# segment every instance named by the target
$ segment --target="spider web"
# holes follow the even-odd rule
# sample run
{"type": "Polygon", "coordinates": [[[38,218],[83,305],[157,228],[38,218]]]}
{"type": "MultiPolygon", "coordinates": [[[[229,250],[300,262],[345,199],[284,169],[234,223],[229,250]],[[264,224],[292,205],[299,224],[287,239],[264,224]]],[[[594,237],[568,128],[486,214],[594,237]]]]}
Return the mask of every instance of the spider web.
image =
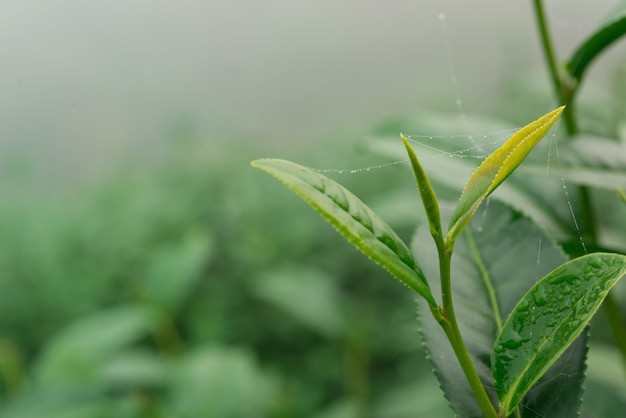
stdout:
{"type": "MultiPolygon", "coordinates": [[[[492,152],[504,143],[519,127],[495,130],[486,132],[472,130],[460,92],[446,18],[445,13],[440,13],[437,17],[441,25],[443,39],[447,60],[447,65],[450,75],[450,84],[454,99],[454,103],[462,129],[459,133],[439,134],[409,132],[405,137],[422,151],[418,156],[429,174],[429,167],[450,167],[450,159],[463,160],[464,164],[460,164],[467,176],[492,152]]],[[[556,170],[561,186],[562,197],[570,217],[571,225],[577,236],[583,252],[588,253],[570,195],[568,185],[562,173],[558,144],[558,126],[554,126],[547,139],[548,145],[541,150],[545,158],[546,178],[550,176],[552,170],[556,170]]],[[[364,167],[332,169],[315,169],[320,172],[344,175],[355,175],[376,173],[394,166],[406,166],[410,169],[409,159],[399,157],[394,160],[364,167]]],[[[580,379],[585,378],[571,371],[576,367],[570,369],[570,360],[573,350],[568,350],[553,367],[560,370],[557,374],[559,378],[572,379],[580,379]]],[[[544,240],[540,234],[535,241],[536,250],[535,283],[542,277],[542,264],[544,260],[544,240]]],[[[472,222],[474,226],[474,231],[480,233],[489,220],[490,202],[492,198],[488,198],[483,207],[472,222]]],[[[552,390],[549,394],[549,400],[542,400],[542,405],[558,405],[562,397],[561,393],[552,390]]],[[[530,408],[529,403],[522,401],[520,408],[526,415],[530,414],[542,418],[545,416],[530,408]]],[[[454,357],[444,359],[448,368],[460,370],[460,366],[454,357]]],[[[442,210],[451,214],[455,202],[442,203],[442,210]]],[[[550,380],[541,378],[534,386],[539,389],[544,386],[550,386],[550,380]]],[[[578,350],[585,350],[585,339],[580,337],[574,344],[582,345],[578,350]]],[[[494,386],[486,385],[490,389],[495,390],[494,386]]],[[[545,392],[538,389],[535,394],[545,392]]]]}

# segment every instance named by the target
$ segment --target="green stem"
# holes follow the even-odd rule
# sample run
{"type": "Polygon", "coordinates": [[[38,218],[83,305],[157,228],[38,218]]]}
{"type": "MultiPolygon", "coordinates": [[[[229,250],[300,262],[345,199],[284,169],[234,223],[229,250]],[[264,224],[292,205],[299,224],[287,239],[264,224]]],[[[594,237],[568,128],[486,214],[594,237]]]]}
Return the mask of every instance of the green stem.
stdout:
{"type": "Polygon", "coordinates": [[[464,341],[460,332],[453,305],[451,287],[451,259],[454,242],[450,242],[446,241],[443,257],[439,258],[440,266],[440,274],[442,294],[442,315],[439,315],[439,323],[449,340],[455,354],[471,388],[485,418],[498,418],[498,414],[495,409],[480,379],[472,361],[464,341]]]}
{"type": "MultiPolygon", "coordinates": [[[[571,82],[566,76],[562,76],[558,69],[555,55],[543,7],[542,0],[534,0],[536,20],[538,24],[544,53],[555,92],[560,103],[567,106],[563,113],[567,132],[570,137],[578,134],[578,128],[574,114],[574,97],[580,84],[571,82]]],[[[603,307],[607,315],[611,331],[626,365],[626,337],[624,333],[626,326],[619,309],[611,294],[607,294],[603,307]]],[[[583,239],[593,245],[597,245],[597,233],[595,219],[595,211],[591,201],[590,190],[584,186],[579,186],[578,190],[580,198],[583,223],[583,239]]]]}
{"type": "Polygon", "coordinates": [[[556,56],[552,43],[550,33],[544,11],[542,0],[534,0],[534,7],[536,19],[539,29],[544,55],[552,82],[553,88],[560,104],[567,105],[563,113],[563,117],[567,131],[570,136],[574,135],[578,130],[574,116],[572,99],[575,91],[575,86],[570,86],[571,83],[567,82],[562,76],[558,68],[556,56]]]}

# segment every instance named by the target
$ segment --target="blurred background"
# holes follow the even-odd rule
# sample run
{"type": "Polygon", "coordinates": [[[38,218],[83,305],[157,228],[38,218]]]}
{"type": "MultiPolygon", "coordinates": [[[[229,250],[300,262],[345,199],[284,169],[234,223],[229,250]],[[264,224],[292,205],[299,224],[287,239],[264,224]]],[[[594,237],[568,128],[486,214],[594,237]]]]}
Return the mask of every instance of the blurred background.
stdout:
{"type": "MultiPolygon", "coordinates": [[[[319,168],[344,169],[387,163],[383,157],[364,152],[364,141],[393,118],[431,112],[482,114],[520,124],[549,108],[552,94],[541,56],[530,2],[474,1],[234,1],[111,0],[106,2],[5,0],[0,5],[0,188],[0,417],[314,417],[318,418],[452,416],[423,357],[412,295],[348,245],[311,210],[247,163],[254,158],[274,155],[319,168]]],[[[340,178],[409,239],[417,222],[385,204],[390,183],[414,193],[406,165],[340,178]]],[[[564,59],[616,2],[546,1],[558,50],[564,59]]],[[[603,81],[624,70],[622,46],[612,50],[587,78],[599,81],[585,94],[603,96],[603,81]]]]}

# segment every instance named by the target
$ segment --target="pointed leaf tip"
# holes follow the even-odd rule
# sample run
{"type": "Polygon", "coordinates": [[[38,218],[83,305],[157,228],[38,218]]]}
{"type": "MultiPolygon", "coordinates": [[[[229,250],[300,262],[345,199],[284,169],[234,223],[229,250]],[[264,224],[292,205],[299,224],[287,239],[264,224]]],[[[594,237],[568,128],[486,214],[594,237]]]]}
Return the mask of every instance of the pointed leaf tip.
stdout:
{"type": "Polygon", "coordinates": [[[562,113],[566,106],[561,106],[520,129],[499,148],[486,158],[472,174],[466,184],[451,220],[446,240],[455,240],[468,223],[482,202],[513,172],[553,125],[562,113]]]}
{"type": "Polygon", "coordinates": [[[408,154],[413,170],[419,192],[428,220],[431,234],[438,246],[443,244],[443,240],[438,199],[428,177],[411,145],[402,133],[401,138],[408,154]]]}

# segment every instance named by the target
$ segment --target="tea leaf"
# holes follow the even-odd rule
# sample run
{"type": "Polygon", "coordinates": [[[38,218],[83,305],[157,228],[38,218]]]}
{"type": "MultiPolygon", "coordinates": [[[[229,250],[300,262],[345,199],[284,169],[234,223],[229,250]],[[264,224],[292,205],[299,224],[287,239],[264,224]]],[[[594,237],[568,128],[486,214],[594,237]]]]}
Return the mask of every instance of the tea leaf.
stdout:
{"type": "Polygon", "coordinates": [[[566,67],[569,75],[577,81],[581,80],[586,70],[593,60],[605,49],[618,39],[626,34],[626,3],[622,2],[611,14],[611,16],[589,37],[574,51],[566,67]]]}
{"type": "Polygon", "coordinates": [[[581,333],[601,304],[608,292],[626,272],[626,255],[610,253],[594,253],[573,260],[558,267],[542,279],[520,300],[507,320],[495,343],[491,359],[495,385],[499,400],[502,416],[509,416],[528,391],[543,374],[581,333]]]}
{"type": "MultiPolygon", "coordinates": [[[[569,213],[563,215],[554,204],[544,198],[548,195],[563,193],[560,177],[551,182],[546,181],[546,153],[540,153],[543,158],[533,158],[535,153],[531,153],[520,167],[503,183],[498,188],[498,193],[492,197],[526,214],[554,235],[563,236],[570,234],[571,220],[569,213]],[[541,174],[541,193],[537,193],[535,188],[528,181],[527,170],[530,165],[532,174],[541,174]]],[[[476,170],[475,161],[496,150],[495,141],[480,144],[480,150],[476,145],[469,136],[455,136],[453,141],[439,140],[434,147],[432,141],[418,141],[411,144],[416,154],[420,156],[420,162],[426,171],[439,199],[447,200],[458,199],[465,185],[467,173],[476,170]]],[[[396,123],[403,131],[427,131],[438,137],[447,137],[461,131],[462,127],[456,118],[446,117],[428,112],[427,117],[421,114],[413,118],[410,122],[396,123]],[[441,123],[438,130],[432,123],[441,123]]],[[[385,136],[371,140],[368,144],[368,149],[372,152],[394,161],[406,158],[406,150],[398,144],[395,138],[385,136]]],[[[469,118],[471,125],[477,128],[476,132],[491,132],[508,130],[511,126],[500,123],[486,121],[482,122],[469,118]]],[[[559,172],[555,170],[550,170],[551,175],[559,172]]]]}
{"type": "Polygon", "coordinates": [[[404,135],[401,135],[403,142],[409,156],[416,180],[421,199],[423,203],[428,220],[431,234],[435,240],[439,248],[443,248],[443,240],[438,200],[433,188],[416,154],[404,135]]]}
{"type": "Polygon", "coordinates": [[[522,161],[547,132],[562,113],[565,107],[561,106],[524,127],[517,132],[499,148],[485,159],[470,177],[466,184],[451,220],[446,240],[455,240],[460,233],[465,227],[483,201],[490,194],[520,165],[522,161]]]}
{"type": "Polygon", "coordinates": [[[397,279],[426,299],[431,307],[437,306],[423,272],[406,245],[396,233],[377,215],[366,205],[349,191],[331,179],[315,171],[292,162],[278,159],[261,159],[253,161],[251,165],[272,175],[280,181],[309,204],[358,249],[384,268],[397,279]]]}
{"type": "MultiPolygon", "coordinates": [[[[459,238],[455,246],[452,274],[454,303],[460,329],[472,359],[495,406],[498,402],[493,383],[490,359],[493,345],[499,333],[496,309],[505,319],[526,292],[542,277],[567,260],[559,245],[529,218],[493,199],[489,204],[479,208],[475,220],[459,238]],[[537,241],[541,243],[541,261],[537,260],[537,241]],[[495,297],[490,295],[490,287],[495,297]]],[[[536,418],[541,416],[553,418],[569,418],[577,416],[580,405],[586,348],[586,334],[580,337],[529,392],[519,408],[522,418],[536,418]],[[559,402],[554,402],[553,394],[558,391],[560,395],[559,402]]],[[[473,418],[483,416],[445,335],[435,321],[427,315],[420,315],[421,332],[437,377],[448,400],[459,418],[473,418]]],[[[426,228],[422,228],[414,240],[416,257],[423,266],[427,277],[438,274],[437,263],[425,262],[436,257],[433,246],[423,244],[429,240],[426,228]]],[[[432,292],[438,292],[438,282],[432,281],[432,292]]]]}

